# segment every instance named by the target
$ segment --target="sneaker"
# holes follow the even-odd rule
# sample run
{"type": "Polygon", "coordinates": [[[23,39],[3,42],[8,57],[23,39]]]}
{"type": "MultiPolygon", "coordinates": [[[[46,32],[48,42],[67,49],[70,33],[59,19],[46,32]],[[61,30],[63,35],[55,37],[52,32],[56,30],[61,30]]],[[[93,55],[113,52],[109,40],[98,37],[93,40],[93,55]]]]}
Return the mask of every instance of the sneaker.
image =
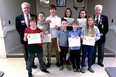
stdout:
{"type": "Polygon", "coordinates": [[[43,70],[40,71],[47,73],[51,73],[45,69],[43,70]]]}
{"type": "Polygon", "coordinates": [[[78,69],[77,68],[77,72],[80,72],[82,70],[78,69]]]}
{"type": "Polygon", "coordinates": [[[70,65],[66,65],[67,70],[70,71],[71,71],[71,69],[70,65]]]}
{"type": "Polygon", "coordinates": [[[56,64],[57,67],[60,67],[60,63],[58,61],[56,64]]]}
{"type": "Polygon", "coordinates": [[[60,66],[59,70],[61,71],[65,68],[63,66],[60,66]]]}
{"type": "Polygon", "coordinates": [[[73,70],[75,73],[77,71],[75,67],[73,70]]]}
{"type": "Polygon", "coordinates": [[[92,73],[94,73],[94,70],[90,67],[87,69],[92,73]]]}
{"type": "Polygon", "coordinates": [[[36,69],[38,67],[35,65],[33,65],[32,68],[36,69]]]}
{"type": "Polygon", "coordinates": [[[85,70],[83,66],[81,69],[82,74],[83,73],[85,73],[85,70]]]}
{"type": "Polygon", "coordinates": [[[51,63],[48,62],[46,66],[48,69],[51,65],[51,63]]]}

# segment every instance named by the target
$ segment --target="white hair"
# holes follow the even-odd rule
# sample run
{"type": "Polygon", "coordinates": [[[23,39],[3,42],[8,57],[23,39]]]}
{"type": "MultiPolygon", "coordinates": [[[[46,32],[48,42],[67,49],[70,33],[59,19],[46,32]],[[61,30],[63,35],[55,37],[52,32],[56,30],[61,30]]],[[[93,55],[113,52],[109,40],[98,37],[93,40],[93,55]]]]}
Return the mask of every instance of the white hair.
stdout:
{"type": "Polygon", "coordinates": [[[21,5],[22,10],[25,6],[25,5],[29,5],[27,6],[30,7],[30,4],[27,2],[23,2],[21,5]]]}
{"type": "Polygon", "coordinates": [[[99,9],[103,10],[103,6],[100,4],[97,5],[96,4],[94,9],[96,10],[96,8],[101,8],[99,9]]]}

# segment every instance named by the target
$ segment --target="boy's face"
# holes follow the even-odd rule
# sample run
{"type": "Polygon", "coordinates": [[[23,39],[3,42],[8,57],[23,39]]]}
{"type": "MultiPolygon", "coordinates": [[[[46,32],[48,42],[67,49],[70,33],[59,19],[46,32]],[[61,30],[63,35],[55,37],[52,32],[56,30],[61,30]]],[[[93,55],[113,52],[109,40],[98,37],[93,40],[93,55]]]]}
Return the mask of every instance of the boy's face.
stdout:
{"type": "Polygon", "coordinates": [[[36,25],[36,21],[30,21],[30,27],[35,27],[36,25]]]}
{"type": "Polygon", "coordinates": [[[77,24],[72,24],[73,30],[75,30],[79,27],[78,26],[77,24]]]}
{"type": "Polygon", "coordinates": [[[45,17],[44,14],[40,14],[39,13],[38,18],[40,21],[44,21],[45,17]]]}
{"type": "Polygon", "coordinates": [[[67,21],[62,21],[61,24],[62,28],[66,28],[68,24],[67,21]]]}
{"type": "Polygon", "coordinates": [[[56,9],[55,8],[51,8],[50,11],[50,15],[55,15],[56,11],[56,9]]]}

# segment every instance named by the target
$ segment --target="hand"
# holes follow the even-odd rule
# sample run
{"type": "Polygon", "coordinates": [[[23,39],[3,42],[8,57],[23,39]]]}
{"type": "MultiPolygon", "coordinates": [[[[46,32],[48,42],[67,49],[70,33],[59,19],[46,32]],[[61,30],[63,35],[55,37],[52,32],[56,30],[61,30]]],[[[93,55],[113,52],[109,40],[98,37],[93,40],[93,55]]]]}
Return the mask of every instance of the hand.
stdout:
{"type": "Polygon", "coordinates": [[[50,33],[48,32],[47,30],[44,34],[46,35],[50,33]]]}
{"type": "Polygon", "coordinates": [[[76,38],[79,38],[79,36],[76,36],[76,38]]]}
{"type": "Polygon", "coordinates": [[[58,26],[56,24],[55,26],[56,27],[52,28],[58,30],[58,26]]]}
{"type": "Polygon", "coordinates": [[[22,39],[25,41],[27,41],[27,38],[25,37],[22,39]]]}
{"type": "Polygon", "coordinates": [[[103,36],[103,33],[100,33],[100,36],[103,36]]]}
{"type": "Polygon", "coordinates": [[[84,39],[84,36],[81,36],[82,39],[84,39]]]}
{"type": "Polygon", "coordinates": [[[48,19],[47,24],[50,24],[51,22],[51,20],[49,20],[48,19]]]}

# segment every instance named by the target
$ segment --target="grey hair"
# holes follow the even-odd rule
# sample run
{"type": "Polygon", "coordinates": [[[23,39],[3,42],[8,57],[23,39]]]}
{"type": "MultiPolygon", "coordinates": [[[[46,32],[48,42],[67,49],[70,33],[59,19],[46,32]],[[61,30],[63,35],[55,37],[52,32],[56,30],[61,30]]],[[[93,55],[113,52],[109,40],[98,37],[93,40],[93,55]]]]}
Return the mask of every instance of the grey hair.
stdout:
{"type": "Polygon", "coordinates": [[[96,10],[97,6],[98,7],[102,10],[103,10],[103,6],[100,4],[97,5],[96,4],[94,9],[96,10]]]}
{"type": "Polygon", "coordinates": [[[23,2],[21,5],[22,10],[25,6],[25,5],[29,5],[27,6],[30,7],[30,4],[27,2],[23,2]]]}

